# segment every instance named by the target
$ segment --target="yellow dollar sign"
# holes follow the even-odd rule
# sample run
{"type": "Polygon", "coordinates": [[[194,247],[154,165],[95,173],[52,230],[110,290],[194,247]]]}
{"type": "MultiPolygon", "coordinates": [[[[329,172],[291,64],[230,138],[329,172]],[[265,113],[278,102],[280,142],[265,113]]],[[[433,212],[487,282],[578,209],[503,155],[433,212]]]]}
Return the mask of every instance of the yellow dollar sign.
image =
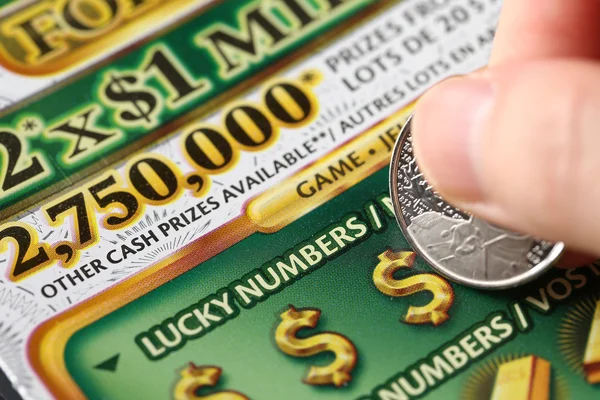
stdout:
{"type": "Polygon", "coordinates": [[[198,367],[191,362],[189,367],[181,371],[181,378],[175,386],[174,395],[174,400],[249,400],[246,396],[234,391],[225,391],[203,396],[199,396],[195,393],[201,388],[206,387],[212,387],[216,385],[220,378],[222,371],[220,367],[206,366],[198,367]]]}
{"type": "Polygon", "coordinates": [[[282,321],[276,329],[275,338],[278,347],[286,354],[297,357],[309,357],[329,350],[335,354],[335,360],[329,365],[320,367],[311,366],[303,382],[312,385],[333,385],[339,387],[352,380],[350,373],[356,365],[357,353],[353,343],[341,334],[329,332],[302,339],[296,337],[297,332],[304,328],[315,328],[321,315],[321,310],[308,308],[296,310],[291,304],[289,309],[281,314],[282,321]]]}
{"type": "Polygon", "coordinates": [[[425,324],[430,323],[437,326],[450,319],[448,312],[454,302],[454,292],[452,286],[446,281],[438,276],[431,274],[420,274],[401,279],[395,279],[394,274],[401,269],[411,269],[417,254],[409,251],[396,253],[388,250],[378,257],[380,261],[373,272],[373,281],[378,290],[387,295],[398,297],[408,296],[423,291],[430,291],[433,295],[433,299],[426,306],[410,306],[404,321],[409,324],[425,324]]]}

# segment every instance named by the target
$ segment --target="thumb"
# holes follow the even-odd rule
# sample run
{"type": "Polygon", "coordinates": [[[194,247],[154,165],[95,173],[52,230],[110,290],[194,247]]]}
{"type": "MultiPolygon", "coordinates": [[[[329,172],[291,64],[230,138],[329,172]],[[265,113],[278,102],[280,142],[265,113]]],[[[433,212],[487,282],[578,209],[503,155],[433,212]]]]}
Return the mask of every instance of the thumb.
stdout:
{"type": "Polygon", "coordinates": [[[468,77],[447,80],[430,90],[418,103],[413,123],[414,151],[420,167],[431,184],[445,199],[457,207],[507,228],[549,240],[565,242],[569,247],[595,255],[600,255],[600,64],[582,61],[555,61],[548,60],[502,65],[468,77]]]}

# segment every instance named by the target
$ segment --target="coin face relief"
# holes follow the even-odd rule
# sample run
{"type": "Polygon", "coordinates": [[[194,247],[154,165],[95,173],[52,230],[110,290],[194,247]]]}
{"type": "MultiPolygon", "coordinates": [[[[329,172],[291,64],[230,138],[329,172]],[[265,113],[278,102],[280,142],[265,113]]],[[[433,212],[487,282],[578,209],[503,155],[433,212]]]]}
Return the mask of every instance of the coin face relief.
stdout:
{"type": "Polygon", "coordinates": [[[500,289],[519,286],[536,278],[553,265],[564,249],[564,243],[553,243],[503,229],[477,218],[450,205],[429,185],[419,168],[413,152],[411,128],[412,116],[405,125],[395,145],[390,168],[390,192],[397,221],[405,236],[416,252],[428,262],[433,268],[450,279],[468,286],[486,289],[500,289]]]}

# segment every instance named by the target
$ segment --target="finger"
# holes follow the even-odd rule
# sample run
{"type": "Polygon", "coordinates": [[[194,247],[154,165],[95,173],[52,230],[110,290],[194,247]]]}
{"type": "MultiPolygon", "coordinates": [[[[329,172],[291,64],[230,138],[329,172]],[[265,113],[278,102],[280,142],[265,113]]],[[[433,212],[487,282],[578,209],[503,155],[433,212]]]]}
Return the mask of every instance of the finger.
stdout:
{"type": "Polygon", "coordinates": [[[600,256],[600,158],[598,152],[600,148],[600,66],[584,62],[547,60],[496,67],[474,77],[450,79],[432,89],[418,103],[413,126],[415,155],[426,177],[441,194],[456,206],[495,223],[549,240],[564,241],[570,248],[600,256]]]}
{"type": "Polygon", "coordinates": [[[575,1],[555,0],[505,0],[494,44],[490,65],[497,65],[502,62],[549,57],[566,57],[599,58],[600,54],[600,0],[579,0],[575,1]]]}
{"type": "Polygon", "coordinates": [[[560,258],[556,265],[560,268],[564,268],[568,269],[580,267],[588,265],[592,263],[599,258],[590,255],[577,252],[570,251],[566,251],[560,258]]]}

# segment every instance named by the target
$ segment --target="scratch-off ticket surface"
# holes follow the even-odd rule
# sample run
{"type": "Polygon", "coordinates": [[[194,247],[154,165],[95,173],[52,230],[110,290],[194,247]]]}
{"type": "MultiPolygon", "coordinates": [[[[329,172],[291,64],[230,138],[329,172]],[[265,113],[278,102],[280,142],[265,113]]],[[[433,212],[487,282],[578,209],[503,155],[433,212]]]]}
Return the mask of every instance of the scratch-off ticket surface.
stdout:
{"type": "Polygon", "coordinates": [[[436,274],[413,250],[396,225],[389,192],[388,167],[393,146],[417,99],[430,87],[445,78],[486,67],[502,2],[498,0],[224,0],[218,1],[86,0],[0,1],[0,366],[13,388],[6,388],[8,398],[39,399],[381,399],[565,399],[598,397],[598,286],[600,266],[592,265],[576,270],[554,270],[519,290],[489,293],[462,287],[436,274]]]}

